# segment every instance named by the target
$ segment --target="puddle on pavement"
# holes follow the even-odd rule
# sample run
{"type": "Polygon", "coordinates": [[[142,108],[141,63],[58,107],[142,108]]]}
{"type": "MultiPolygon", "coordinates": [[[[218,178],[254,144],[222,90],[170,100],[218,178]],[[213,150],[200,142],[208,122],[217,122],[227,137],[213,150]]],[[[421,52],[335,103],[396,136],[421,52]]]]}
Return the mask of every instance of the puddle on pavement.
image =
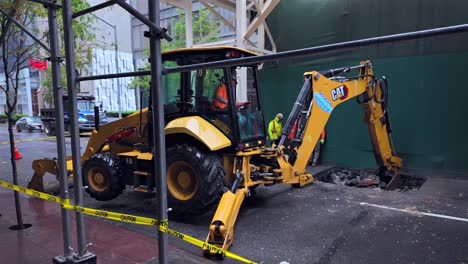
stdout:
{"type": "MultiPolygon", "coordinates": [[[[369,170],[344,168],[334,167],[319,173],[315,176],[317,180],[324,182],[351,187],[364,188],[380,188],[385,189],[391,178],[386,176],[379,176],[375,171],[369,170]]],[[[398,190],[403,192],[406,191],[418,191],[427,179],[423,177],[405,174],[400,174],[401,179],[400,180],[401,184],[398,190]]]]}

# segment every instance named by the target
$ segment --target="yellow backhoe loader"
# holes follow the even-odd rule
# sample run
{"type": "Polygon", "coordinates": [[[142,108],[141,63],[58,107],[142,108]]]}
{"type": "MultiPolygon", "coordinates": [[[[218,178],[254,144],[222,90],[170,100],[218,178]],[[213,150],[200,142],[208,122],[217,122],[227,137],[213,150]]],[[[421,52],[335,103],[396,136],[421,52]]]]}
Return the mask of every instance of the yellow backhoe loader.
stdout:
{"type": "MultiPolygon", "coordinates": [[[[163,76],[162,85],[164,92],[164,101],[168,197],[168,206],[172,209],[170,218],[184,218],[202,214],[214,208],[225,190],[224,186],[230,186],[231,181],[225,176],[226,168],[231,168],[232,155],[243,150],[265,145],[265,128],[257,78],[257,65],[241,65],[233,67],[229,66],[184,72],[171,73],[163,76]],[[249,81],[247,87],[248,101],[236,100],[235,83],[229,80],[237,79],[240,70],[246,70],[249,81]],[[217,105],[216,91],[223,85],[228,102],[225,108],[221,109],[217,105]]],[[[151,106],[122,119],[102,125],[92,132],[81,160],[83,180],[86,190],[93,198],[103,201],[114,199],[128,186],[136,191],[153,192],[155,188],[153,169],[152,138],[147,136],[152,134],[151,106]]],[[[224,46],[199,48],[181,49],[162,53],[163,66],[170,67],[254,56],[253,52],[233,47],[224,46]]],[[[33,189],[44,191],[43,175],[47,173],[57,174],[57,162],[53,159],[42,159],[33,161],[34,174],[28,186],[33,189]]],[[[72,162],[68,160],[67,169],[71,178],[72,162]]]]}
{"type": "MultiPolygon", "coordinates": [[[[365,119],[369,126],[369,131],[381,177],[388,183],[388,189],[398,186],[400,159],[395,154],[390,134],[391,129],[386,109],[387,99],[386,79],[373,77],[372,62],[366,61],[356,66],[318,72],[308,72],[304,74],[305,82],[285,126],[279,145],[274,149],[266,147],[266,132],[257,76],[258,64],[244,64],[172,73],[163,76],[162,85],[164,101],[166,147],[168,207],[173,208],[168,217],[187,219],[191,216],[210,212],[219,202],[206,242],[226,250],[233,243],[234,225],[243,200],[259,185],[288,184],[299,187],[313,182],[314,177],[306,172],[306,165],[317,141],[333,109],[340,104],[357,96],[365,111],[365,119]],[[247,72],[247,87],[238,87],[236,80],[240,72],[247,72]],[[349,72],[358,72],[350,77],[341,77],[349,72]]],[[[93,131],[81,159],[83,183],[91,197],[103,201],[115,199],[127,185],[136,191],[153,192],[155,187],[153,172],[153,144],[152,140],[151,106],[127,117],[104,125],[93,131]]],[[[163,66],[169,67],[255,56],[252,52],[239,48],[225,46],[183,49],[162,53],[163,66]]],[[[34,175],[28,186],[39,191],[44,189],[43,177],[46,172],[56,174],[58,164],[52,158],[33,161],[34,175]]],[[[204,255],[223,257],[211,248],[204,248],[204,255]]],[[[71,174],[72,164],[68,160],[67,169],[71,174]]]]}

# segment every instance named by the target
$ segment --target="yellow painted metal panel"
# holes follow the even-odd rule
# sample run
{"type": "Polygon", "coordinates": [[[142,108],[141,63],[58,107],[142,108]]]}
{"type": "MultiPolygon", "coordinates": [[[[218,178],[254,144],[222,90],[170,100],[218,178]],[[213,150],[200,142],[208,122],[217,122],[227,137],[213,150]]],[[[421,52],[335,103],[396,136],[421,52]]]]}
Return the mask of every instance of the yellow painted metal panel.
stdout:
{"type": "Polygon", "coordinates": [[[198,116],[192,116],[188,117],[184,117],[173,120],[166,125],[165,130],[165,135],[180,133],[190,135],[204,144],[212,151],[218,150],[227,147],[231,145],[231,141],[217,128],[215,126],[204,119],[198,116]]]}

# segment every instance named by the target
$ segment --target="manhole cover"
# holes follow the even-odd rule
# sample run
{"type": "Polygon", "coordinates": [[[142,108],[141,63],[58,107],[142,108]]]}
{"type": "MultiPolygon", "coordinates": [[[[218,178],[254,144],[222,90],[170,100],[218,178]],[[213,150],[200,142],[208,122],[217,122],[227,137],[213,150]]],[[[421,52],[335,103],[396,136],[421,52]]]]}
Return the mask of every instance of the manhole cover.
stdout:
{"type": "MultiPolygon", "coordinates": [[[[330,183],[352,187],[367,188],[386,188],[391,178],[387,176],[380,176],[374,171],[361,169],[339,168],[335,167],[321,172],[314,176],[320,181],[330,183]]],[[[426,180],[424,177],[421,177],[404,174],[400,174],[401,179],[400,191],[417,190],[423,185],[426,180]]]]}

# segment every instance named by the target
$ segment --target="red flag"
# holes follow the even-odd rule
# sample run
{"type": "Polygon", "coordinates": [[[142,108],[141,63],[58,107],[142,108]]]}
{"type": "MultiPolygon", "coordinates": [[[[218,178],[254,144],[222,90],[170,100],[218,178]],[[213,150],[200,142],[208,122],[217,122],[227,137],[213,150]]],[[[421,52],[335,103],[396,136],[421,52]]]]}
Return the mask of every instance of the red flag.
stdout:
{"type": "Polygon", "coordinates": [[[47,70],[47,62],[46,60],[42,60],[35,58],[29,58],[29,62],[31,67],[34,68],[41,70],[47,70]]]}

